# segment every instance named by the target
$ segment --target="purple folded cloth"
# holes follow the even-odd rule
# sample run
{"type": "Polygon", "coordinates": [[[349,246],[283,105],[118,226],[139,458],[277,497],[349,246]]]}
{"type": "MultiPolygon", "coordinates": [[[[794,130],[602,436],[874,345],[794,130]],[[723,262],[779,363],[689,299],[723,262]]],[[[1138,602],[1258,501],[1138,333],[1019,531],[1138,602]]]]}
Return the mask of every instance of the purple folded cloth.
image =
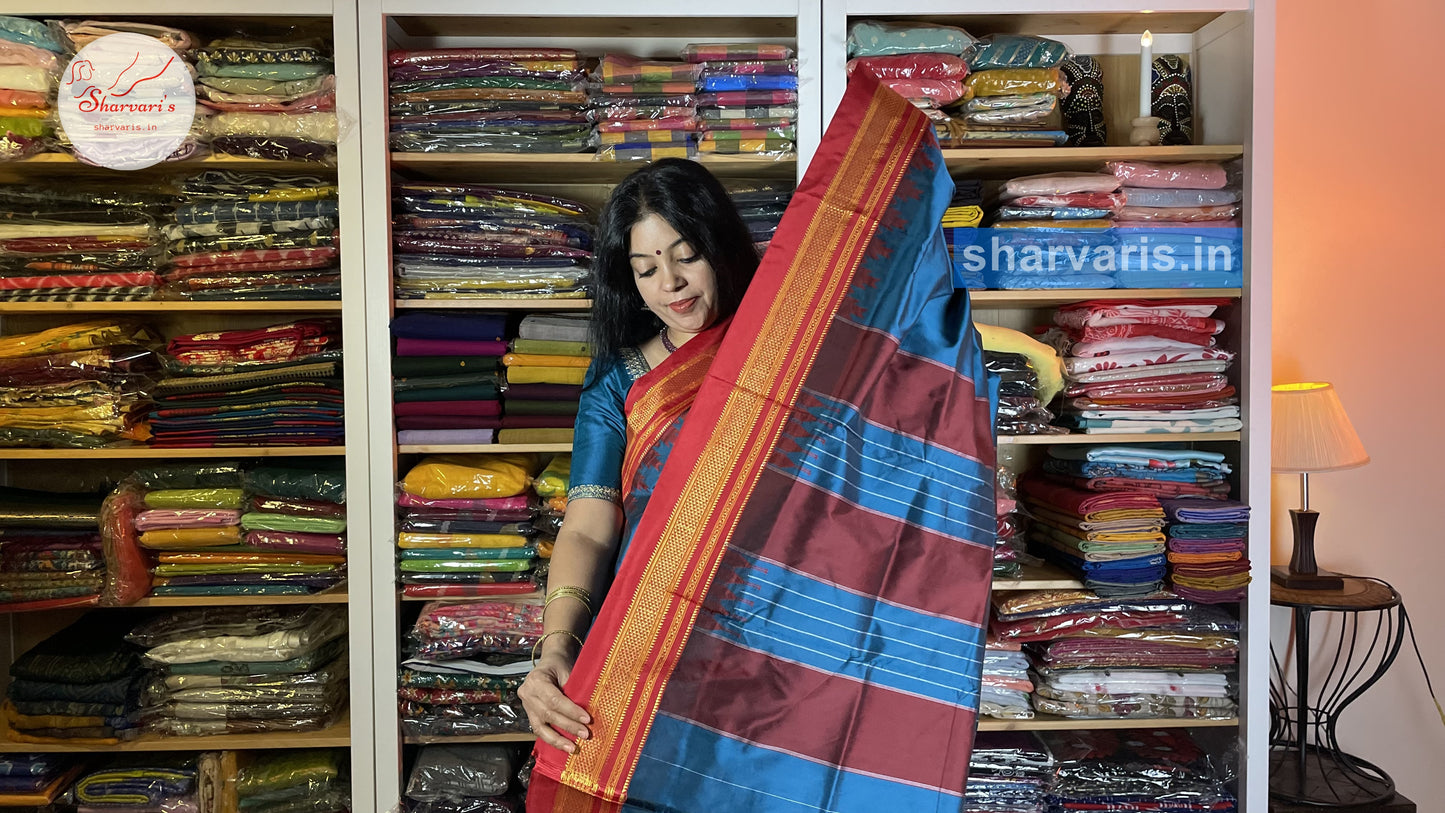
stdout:
{"type": "Polygon", "coordinates": [[[500,340],[427,339],[398,337],[396,341],[396,355],[404,357],[451,356],[502,356],[509,352],[508,342],[500,340]]]}
{"type": "Polygon", "coordinates": [[[494,443],[495,430],[491,429],[406,429],[397,432],[397,441],[399,445],[478,445],[494,443]]]}
{"type": "Polygon", "coordinates": [[[1210,591],[1174,585],[1172,587],[1173,592],[1181,598],[1200,604],[1211,604],[1230,603],[1244,600],[1247,595],[1247,587],[1241,587],[1223,591],[1210,591]]]}
{"type": "Polygon", "coordinates": [[[436,401],[400,402],[395,405],[395,415],[400,416],[450,416],[495,417],[501,414],[501,401],[494,401],[472,400],[473,401],[436,401]]]}
{"type": "Polygon", "coordinates": [[[475,314],[441,314],[416,312],[398,315],[391,322],[391,332],[394,337],[413,339],[471,340],[475,341],[502,340],[505,335],[506,316],[502,314],[483,313],[475,314]]]}
{"type": "Polygon", "coordinates": [[[1168,550],[1180,553],[1208,553],[1229,552],[1246,549],[1246,540],[1242,538],[1234,539],[1220,539],[1198,540],[1170,538],[1167,544],[1168,550]]]}
{"type": "Polygon", "coordinates": [[[1165,499],[1160,501],[1170,520],[1175,522],[1190,523],[1236,523],[1248,521],[1250,509],[1247,504],[1234,500],[1211,500],[1191,498],[1165,499]]]}
{"type": "Polygon", "coordinates": [[[264,531],[252,531],[247,533],[245,540],[247,546],[258,549],[311,554],[344,554],[346,550],[345,536],[336,534],[264,531]]]}

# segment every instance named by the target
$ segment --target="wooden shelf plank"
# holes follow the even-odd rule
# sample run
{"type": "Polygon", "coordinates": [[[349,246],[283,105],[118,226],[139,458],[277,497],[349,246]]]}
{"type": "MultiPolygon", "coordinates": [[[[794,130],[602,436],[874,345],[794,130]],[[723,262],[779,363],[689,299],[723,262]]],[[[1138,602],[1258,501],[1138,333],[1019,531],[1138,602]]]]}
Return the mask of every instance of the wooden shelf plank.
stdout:
{"type": "Polygon", "coordinates": [[[527,732],[517,732],[486,735],[462,736],[416,736],[408,735],[404,737],[404,742],[410,745],[455,744],[498,743],[528,743],[536,741],[535,735],[527,732]]]}
{"type": "Polygon", "coordinates": [[[1013,579],[994,577],[992,584],[992,590],[999,591],[1057,589],[1083,589],[1083,583],[1055,565],[1045,563],[1040,565],[1025,565],[1019,578],[1013,579]]]}
{"type": "MultiPolygon", "coordinates": [[[[1165,718],[1161,719],[1110,719],[1094,720],[1066,718],[1040,714],[1031,719],[1016,720],[985,718],[979,719],[978,730],[985,731],[1033,730],[1110,730],[1152,728],[1186,728],[1229,727],[1238,726],[1238,718],[1215,720],[1165,718]]],[[[506,733],[489,735],[447,737],[443,736],[421,737],[406,736],[404,742],[410,745],[533,742],[536,738],[532,733],[506,733]]]]}
{"type": "Polygon", "coordinates": [[[153,313],[160,314],[185,313],[265,313],[282,312],[319,313],[341,312],[343,303],[336,301],[246,301],[230,302],[164,301],[149,300],[129,302],[0,302],[0,315],[39,314],[153,313]]]}
{"type": "Polygon", "coordinates": [[[111,753],[212,750],[262,750],[349,747],[351,743],[351,729],[349,717],[345,717],[336,724],[320,731],[302,732],[282,732],[247,734],[229,734],[187,737],[172,737],[144,734],[135,739],[114,745],[77,745],[28,743],[11,742],[9,726],[0,722],[0,753],[111,753]]]}
{"type": "Polygon", "coordinates": [[[1241,432],[1207,432],[1203,433],[1142,433],[1120,434],[1094,434],[1076,433],[1056,435],[1020,435],[1014,436],[1002,435],[998,437],[998,445],[1068,445],[1091,444],[1146,444],[1192,442],[1219,442],[1240,441],[1241,432]]]}
{"type": "MultiPolygon", "coordinates": [[[[591,153],[557,154],[432,153],[391,153],[392,169],[403,169],[415,174],[438,179],[481,178],[497,182],[536,184],[578,184],[617,183],[638,168],[637,162],[598,160],[591,153]]],[[[726,156],[710,155],[701,157],[700,162],[719,177],[742,177],[792,180],[796,177],[797,167],[796,157],[776,158],[761,156],[726,156]]]]}
{"type": "Polygon", "coordinates": [[[970,290],[970,301],[977,308],[1053,307],[1094,300],[1170,299],[1185,298],[1240,298],[1243,290],[1236,288],[1166,289],[1143,289],[1004,290],[970,290]]]}
{"type": "Polygon", "coordinates": [[[253,596],[236,595],[232,596],[148,596],[127,607],[198,607],[223,606],[292,605],[323,604],[347,604],[349,596],[346,586],[343,585],[323,592],[305,595],[253,596]]]}
{"type": "Polygon", "coordinates": [[[589,310],[593,301],[589,299],[447,299],[413,300],[397,299],[394,304],[397,309],[458,309],[481,310],[535,310],[540,311],[563,310],[589,310]]]}
{"type": "Polygon", "coordinates": [[[941,150],[950,173],[1003,178],[1024,174],[1052,171],[1094,171],[1102,169],[1104,162],[1119,160],[1146,160],[1152,162],[1225,161],[1243,157],[1243,145],[1187,145],[1166,147],[1048,147],[958,148],[941,150]]]}
{"type": "Polygon", "coordinates": [[[1029,730],[1036,731],[1059,730],[1117,730],[1124,729],[1233,727],[1238,725],[1238,718],[1217,719],[1184,719],[1174,718],[1152,719],[1078,719],[1039,714],[1033,718],[1016,720],[988,718],[980,718],[978,725],[979,731],[1006,731],[1029,730]]]}
{"type": "Polygon", "coordinates": [[[221,459],[237,457],[251,458],[344,456],[345,446],[291,447],[284,446],[266,447],[230,447],[167,449],[160,449],[143,446],[93,449],[54,449],[8,448],[0,449],[0,460],[170,459],[221,459]]]}
{"type": "MultiPolygon", "coordinates": [[[[335,173],[335,168],[321,163],[311,162],[281,161],[228,155],[212,155],[202,158],[162,163],[144,169],[124,174],[144,173],[149,174],[192,173],[211,169],[221,169],[278,172],[302,172],[313,175],[329,175],[335,173]]],[[[49,175],[55,173],[117,176],[121,174],[114,170],[82,163],[67,153],[44,153],[17,161],[6,162],[3,168],[8,171],[22,173],[32,170],[49,175]]]]}
{"type": "Polygon", "coordinates": [[[567,453],[572,450],[572,444],[562,443],[552,443],[548,444],[489,444],[467,445],[401,445],[397,451],[402,454],[450,454],[473,453],[567,453]]]}

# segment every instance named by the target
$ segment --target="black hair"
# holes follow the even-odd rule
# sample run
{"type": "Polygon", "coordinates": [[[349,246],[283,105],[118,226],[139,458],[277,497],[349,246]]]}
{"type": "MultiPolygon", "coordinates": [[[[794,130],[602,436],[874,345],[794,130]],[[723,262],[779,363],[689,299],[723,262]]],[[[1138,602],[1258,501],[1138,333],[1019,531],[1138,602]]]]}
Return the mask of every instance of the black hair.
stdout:
{"type": "Polygon", "coordinates": [[[633,226],[649,214],[658,214],[709,263],[716,276],[719,319],[735,314],[760,260],[749,232],[725,188],[708,170],[690,159],[661,159],[629,175],[614,189],[601,213],[593,261],[593,301],[591,329],[594,356],[604,370],[618,359],[623,348],[638,345],[660,332],[664,323],[646,307],[636,285],[630,259],[630,233],[633,226]]]}

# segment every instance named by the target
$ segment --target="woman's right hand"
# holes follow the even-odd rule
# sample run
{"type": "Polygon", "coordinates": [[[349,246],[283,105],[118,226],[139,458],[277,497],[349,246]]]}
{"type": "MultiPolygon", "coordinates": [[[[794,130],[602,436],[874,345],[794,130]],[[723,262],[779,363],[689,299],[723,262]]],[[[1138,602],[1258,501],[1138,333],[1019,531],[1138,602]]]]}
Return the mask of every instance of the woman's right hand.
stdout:
{"type": "Polygon", "coordinates": [[[560,652],[543,654],[517,691],[533,732],[544,742],[567,753],[575,753],[576,746],[572,739],[586,739],[591,736],[587,726],[592,721],[586,711],[571,700],[562,692],[575,661],[575,654],[570,655],[560,652]]]}

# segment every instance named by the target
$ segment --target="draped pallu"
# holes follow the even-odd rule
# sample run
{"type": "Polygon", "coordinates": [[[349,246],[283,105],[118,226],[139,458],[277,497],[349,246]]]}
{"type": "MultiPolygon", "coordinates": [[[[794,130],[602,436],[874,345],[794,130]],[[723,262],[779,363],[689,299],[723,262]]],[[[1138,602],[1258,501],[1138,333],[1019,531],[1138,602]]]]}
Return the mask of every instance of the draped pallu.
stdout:
{"type": "Polygon", "coordinates": [[[634,810],[733,813],[752,811],[940,811],[960,808],[976,719],[995,526],[993,409],[966,293],[952,290],[940,222],[953,190],[928,120],[905,100],[866,77],[855,77],[736,316],[695,338],[633,385],[627,400],[628,442],[623,491],[643,478],[656,480],[639,518],[628,516],[629,548],[565,689],[592,716],[591,737],[570,755],[540,743],[527,809],[573,813],[634,810]]]}

